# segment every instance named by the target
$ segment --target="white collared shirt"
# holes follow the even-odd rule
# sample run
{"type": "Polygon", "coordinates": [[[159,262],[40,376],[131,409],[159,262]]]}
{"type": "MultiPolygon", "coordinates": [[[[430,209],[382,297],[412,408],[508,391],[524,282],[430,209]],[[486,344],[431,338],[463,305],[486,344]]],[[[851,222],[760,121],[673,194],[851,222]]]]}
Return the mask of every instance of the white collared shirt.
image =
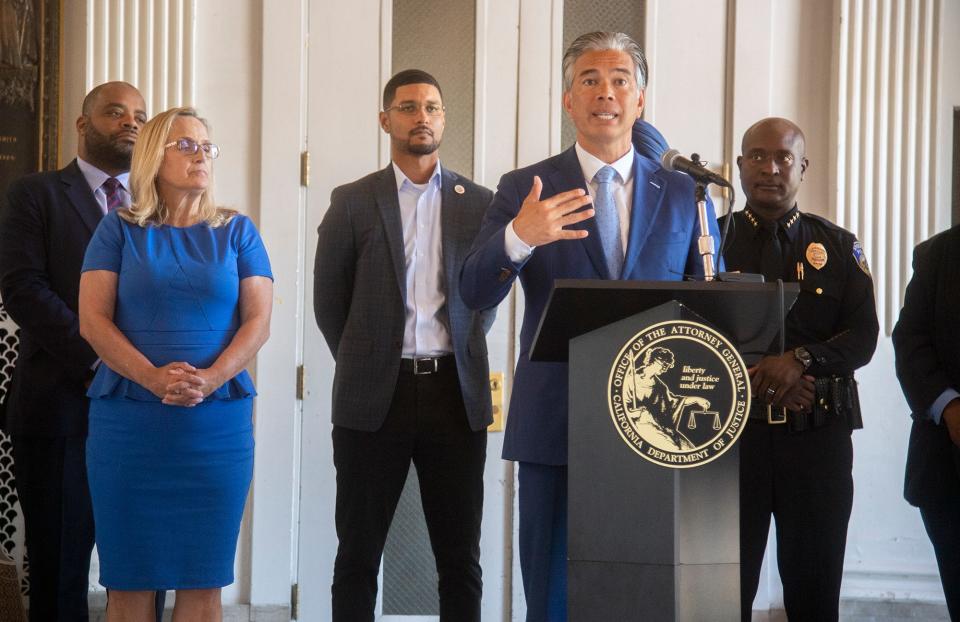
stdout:
{"type": "MultiPolygon", "coordinates": [[[[103,214],[107,214],[107,200],[106,193],[102,186],[111,176],[84,160],[78,156],[76,159],[81,172],[94,194],[103,214]]],[[[131,203],[131,195],[129,189],[129,171],[118,174],[115,177],[122,186],[121,191],[123,207],[129,207],[131,203]]]]}
{"type": "MultiPolygon", "coordinates": [[[[633,175],[634,161],[634,150],[632,146],[621,158],[610,164],[617,173],[614,179],[614,199],[618,212],[622,248],[627,252],[634,183],[633,175]]],[[[591,197],[595,198],[598,185],[594,179],[597,172],[607,164],[584,149],[576,142],[575,149],[584,179],[591,197]]],[[[512,221],[506,226],[504,239],[506,253],[513,263],[520,263],[525,260],[532,254],[534,247],[527,245],[516,235],[512,221]]]]}
{"type": "Polygon", "coordinates": [[[441,214],[441,169],[439,160],[430,179],[426,184],[415,184],[393,163],[396,178],[404,244],[406,301],[404,334],[402,352],[404,358],[445,354],[453,351],[446,306],[445,283],[442,257],[441,214]]]}

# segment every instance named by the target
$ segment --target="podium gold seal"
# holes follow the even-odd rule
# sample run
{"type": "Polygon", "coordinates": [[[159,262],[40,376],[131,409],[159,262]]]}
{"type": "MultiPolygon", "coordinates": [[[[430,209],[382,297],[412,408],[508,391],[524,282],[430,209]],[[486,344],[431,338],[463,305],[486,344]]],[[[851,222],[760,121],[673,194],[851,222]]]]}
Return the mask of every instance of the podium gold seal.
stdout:
{"type": "Polygon", "coordinates": [[[608,405],[613,424],[625,444],[646,460],[668,468],[691,468],[713,461],[736,443],[746,422],[750,406],[749,379],[745,365],[735,347],[722,335],[707,325],[685,320],[673,320],[652,325],[632,337],[619,351],[612,365],[607,386],[608,405]]]}

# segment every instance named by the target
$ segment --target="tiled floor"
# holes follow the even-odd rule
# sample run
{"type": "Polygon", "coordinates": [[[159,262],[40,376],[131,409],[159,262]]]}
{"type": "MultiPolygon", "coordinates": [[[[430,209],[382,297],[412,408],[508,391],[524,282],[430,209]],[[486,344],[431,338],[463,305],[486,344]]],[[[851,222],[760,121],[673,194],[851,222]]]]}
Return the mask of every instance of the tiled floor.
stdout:
{"type": "MultiPolygon", "coordinates": [[[[949,617],[945,605],[913,602],[857,600],[841,602],[840,622],[949,622],[949,617]]],[[[252,610],[248,605],[225,606],[223,622],[288,622],[290,613],[286,607],[257,607],[252,610]]],[[[91,622],[104,622],[105,593],[96,593],[91,596],[91,622]]],[[[788,622],[785,614],[781,609],[767,612],[754,611],[752,622],[788,622]]],[[[172,611],[168,609],[164,618],[164,622],[169,622],[172,611]]]]}
{"type": "MultiPolygon", "coordinates": [[[[918,602],[857,600],[847,600],[841,601],[840,612],[840,622],[949,622],[950,619],[945,605],[918,602]]],[[[753,611],[752,622],[788,622],[784,610],[775,610],[768,612],[753,611]]]]}
{"type": "Polygon", "coordinates": [[[841,622],[937,622],[950,620],[945,604],[933,604],[917,602],[897,602],[861,600],[857,601],[841,601],[841,622]]]}
{"type": "MultiPolygon", "coordinates": [[[[264,607],[260,606],[252,608],[248,605],[233,605],[223,607],[223,622],[290,622],[289,607],[279,606],[264,607]]],[[[105,618],[104,610],[106,603],[106,592],[92,592],[88,600],[90,608],[90,622],[104,622],[105,618]]],[[[163,618],[164,622],[170,622],[172,617],[173,595],[171,591],[167,597],[165,614],[163,618]]]]}

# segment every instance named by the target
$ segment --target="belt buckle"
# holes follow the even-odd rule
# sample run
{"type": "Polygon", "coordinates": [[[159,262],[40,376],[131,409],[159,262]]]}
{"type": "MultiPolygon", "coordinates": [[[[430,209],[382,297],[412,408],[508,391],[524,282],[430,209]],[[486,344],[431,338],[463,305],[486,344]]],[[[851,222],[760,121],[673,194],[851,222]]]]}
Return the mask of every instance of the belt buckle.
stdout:
{"type": "Polygon", "coordinates": [[[413,358],[413,371],[414,375],[427,375],[435,373],[438,371],[438,358],[425,357],[421,358],[413,358]],[[421,369],[421,363],[428,363],[433,365],[426,365],[421,369]]]}
{"type": "Polygon", "coordinates": [[[781,407],[774,410],[770,404],[766,404],[767,418],[767,423],[770,425],[779,425],[787,423],[787,415],[785,409],[781,407]]]}

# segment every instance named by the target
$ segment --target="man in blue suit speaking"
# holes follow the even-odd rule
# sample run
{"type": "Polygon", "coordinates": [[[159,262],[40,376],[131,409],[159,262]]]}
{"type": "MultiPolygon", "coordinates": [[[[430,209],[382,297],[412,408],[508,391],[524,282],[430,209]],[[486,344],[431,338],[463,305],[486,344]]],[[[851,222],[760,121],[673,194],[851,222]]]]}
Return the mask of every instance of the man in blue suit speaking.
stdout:
{"type": "MultiPolygon", "coordinates": [[[[520,341],[521,345],[504,442],[503,459],[519,461],[520,559],[529,621],[566,621],[567,431],[567,364],[529,361],[529,350],[555,279],[682,280],[685,275],[702,276],[702,264],[697,248],[698,230],[693,180],[682,174],[664,171],[658,163],[638,155],[631,143],[631,129],[643,110],[647,68],[642,49],[624,33],[596,32],[581,36],[572,43],[563,58],[563,106],[576,128],[577,144],[556,156],[504,175],[461,273],[461,294],[467,305],[475,309],[493,308],[507,295],[518,276],[525,294],[525,310],[520,341]]],[[[718,240],[712,205],[707,218],[718,240]]]]}

